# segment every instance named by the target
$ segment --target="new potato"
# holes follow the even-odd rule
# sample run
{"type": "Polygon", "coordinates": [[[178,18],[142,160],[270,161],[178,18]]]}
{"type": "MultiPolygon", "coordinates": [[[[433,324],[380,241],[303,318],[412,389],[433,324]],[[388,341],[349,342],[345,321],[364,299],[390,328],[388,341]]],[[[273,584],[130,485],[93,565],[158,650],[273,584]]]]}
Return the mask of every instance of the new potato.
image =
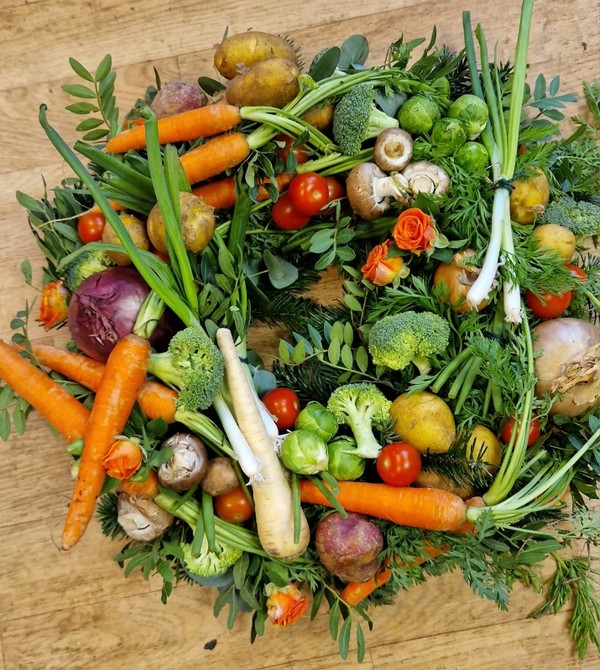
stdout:
{"type": "MultiPolygon", "coordinates": [[[[122,223],[127,230],[135,246],[140,249],[149,251],[150,243],[146,230],[146,226],[142,220],[132,214],[126,213],[120,213],[119,217],[122,223]]],[[[102,242],[122,246],[121,242],[116,233],[110,225],[106,225],[103,230],[102,235],[102,242]]],[[[128,266],[132,264],[132,260],[127,254],[114,251],[108,251],[107,254],[113,262],[120,266],[128,266]]]]}
{"type": "Polygon", "coordinates": [[[450,408],[442,398],[428,391],[423,391],[414,393],[405,393],[396,398],[392,404],[390,412],[394,425],[394,431],[405,441],[412,445],[421,453],[446,453],[456,439],[456,426],[454,417],[450,408]]]}
{"type": "Polygon", "coordinates": [[[214,57],[214,64],[219,73],[227,79],[233,79],[238,73],[242,72],[257,62],[276,57],[285,59],[298,66],[297,55],[292,45],[283,38],[269,33],[258,31],[250,31],[233,35],[226,38],[216,46],[214,57]]]}
{"type": "Polygon", "coordinates": [[[262,105],[281,108],[295,97],[299,91],[299,79],[300,71],[297,65],[289,59],[278,57],[274,57],[254,63],[245,71],[241,72],[228,82],[226,90],[226,99],[229,104],[241,107],[246,106],[262,105]]]}

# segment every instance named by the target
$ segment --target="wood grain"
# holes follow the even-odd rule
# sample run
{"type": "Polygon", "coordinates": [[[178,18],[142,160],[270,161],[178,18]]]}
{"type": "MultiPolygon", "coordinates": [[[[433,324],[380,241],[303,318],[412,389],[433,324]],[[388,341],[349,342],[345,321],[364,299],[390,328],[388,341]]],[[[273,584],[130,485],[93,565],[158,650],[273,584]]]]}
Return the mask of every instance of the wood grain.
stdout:
{"type": "MultiPolygon", "coordinates": [[[[600,655],[591,649],[585,662],[578,662],[567,635],[568,612],[538,621],[527,617],[539,602],[539,596],[522,588],[515,588],[508,613],[473,595],[459,574],[444,575],[398,596],[394,605],[373,610],[374,631],[367,635],[367,654],[361,666],[352,657],[342,664],[327,630],[327,613],[323,610],[312,624],[305,618],[290,630],[268,628],[265,637],[250,646],[248,614],[228,632],[225,615],[212,616],[213,590],[179,585],[166,606],[160,603],[160,580],[145,581],[137,573],[126,579],[112,557],[120,547],[103,537],[96,521],[74,551],[60,554],[54,542],[62,524],[71,488],[65,446],[35,414],[30,418],[26,436],[14,436],[0,446],[0,565],[0,670],[190,669],[266,669],[391,668],[451,670],[484,664],[487,670],[600,669],[600,655]]],[[[520,2],[389,0],[371,3],[313,1],[306,3],[247,0],[225,3],[214,0],[82,0],[76,3],[53,0],[1,0],[0,39],[3,69],[0,81],[0,226],[3,232],[0,247],[0,337],[11,337],[10,319],[38,296],[42,255],[28,231],[26,217],[14,199],[16,190],[39,196],[69,174],[37,123],[38,105],[46,102],[50,121],[69,142],[76,138],[73,118],[63,109],[69,101],[60,85],[76,81],[67,61],[70,55],[92,68],[105,53],[111,53],[116,70],[119,107],[126,110],[152,81],[155,66],[164,80],[212,75],[212,48],[224,34],[255,28],[290,35],[307,60],[322,47],[335,43],[354,33],[366,34],[371,44],[370,62],[381,62],[387,46],[404,32],[405,38],[428,37],[435,23],[439,40],[458,50],[462,44],[461,10],[471,10],[473,23],[481,22],[503,61],[512,57],[520,2]],[[35,269],[32,287],[26,286],[19,266],[28,258],[35,269]]],[[[542,71],[548,78],[560,73],[563,92],[581,93],[580,82],[600,76],[600,2],[596,0],[555,0],[536,4],[530,51],[530,81],[542,71]]],[[[34,340],[63,343],[67,335],[60,331],[47,334],[32,321],[30,331],[34,340]]],[[[253,335],[255,346],[273,351],[278,333],[263,329],[253,335]]],[[[582,110],[581,103],[568,106],[567,115],[582,110]]],[[[330,294],[330,283],[316,289],[330,294]]]]}

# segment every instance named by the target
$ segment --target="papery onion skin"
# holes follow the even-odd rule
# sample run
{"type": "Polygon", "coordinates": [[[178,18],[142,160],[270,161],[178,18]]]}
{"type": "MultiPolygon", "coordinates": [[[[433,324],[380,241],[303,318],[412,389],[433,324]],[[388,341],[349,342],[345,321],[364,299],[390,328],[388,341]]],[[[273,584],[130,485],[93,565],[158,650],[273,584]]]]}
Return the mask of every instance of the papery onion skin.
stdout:
{"type": "Polygon", "coordinates": [[[546,392],[553,396],[561,394],[560,399],[553,403],[549,414],[563,414],[569,416],[579,416],[600,405],[600,328],[591,323],[581,319],[565,317],[543,321],[532,329],[534,350],[542,352],[535,360],[535,372],[538,379],[535,390],[538,398],[542,398],[546,392]]]}
{"type": "MultiPolygon", "coordinates": [[[[124,267],[113,267],[90,276],[81,283],[73,293],[70,300],[68,314],[68,326],[75,345],[85,354],[98,361],[105,362],[118,339],[132,332],[140,308],[148,294],[150,289],[136,269],[124,267]]],[[[166,312],[149,341],[159,350],[166,345],[165,338],[173,334],[166,312]]]]}

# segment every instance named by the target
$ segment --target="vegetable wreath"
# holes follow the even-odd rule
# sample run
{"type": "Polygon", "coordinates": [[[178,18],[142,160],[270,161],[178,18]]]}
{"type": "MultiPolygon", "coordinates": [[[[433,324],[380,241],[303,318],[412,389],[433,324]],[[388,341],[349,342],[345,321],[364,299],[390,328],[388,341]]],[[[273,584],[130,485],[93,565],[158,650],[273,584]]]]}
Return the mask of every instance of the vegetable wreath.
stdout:
{"type": "MultiPolygon", "coordinates": [[[[67,326],[72,343],[65,350],[28,341],[29,308],[16,316],[13,343],[0,342],[3,408],[13,403],[13,426],[22,432],[29,409],[35,407],[70,445],[75,483],[60,545],[65,551],[76,545],[97,510],[106,536],[127,541],[115,558],[125,570],[162,575],[164,602],[179,579],[218,589],[214,613],[229,605],[231,626],[240,610],[252,611],[252,637],[263,634],[266,620],[284,626],[326,605],[342,657],[346,657],[353,632],[361,660],[369,609],[429,575],[459,569],[474,592],[506,607],[515,580],[546,591],[547,600],[533,616],[554,612],[575,596],[571,634],[582,658],[590,642],[600,648],[600,613],[591,548],[599,544],[600,521],[588,503],[597,497],[600,472],[600,329],[597,324],[600,266],[594,245],[600,230],[599,84],[584,83],[591,121],[574,118],[576,129],[567,139],[559,135],[560,109],[575,96],[559,94],[559,78],[538,77],[532,90],[524,81],[533,0],[524,0],[514,61],[502,65],[489,61],[484,30],[463,16],[465,47],[459,54],[423,40],[393,42],[382,65],[367,67],[368,43],[359,34],[316,54],[305,71],[294,47],[278,36],[253,32],[227,37],[214,51],[218,79],[153,84],[122,119],[116,106],[111,58],[107,55],[93,72],[72,58],[72,67],[85,83],[67,86],[83,137],[71,149],[54,130],[42,104],[38,118],[49,139],[75,174],[39,200],[17,193],[47,262],[38,320],[48,329],[67,326]],[[281,336],[274,364],[266,370],[253,344],[259,322],[277,328],[281,336]],[[312,297],[324,272],[339,298],[325,305],[312,297]],[[544,586],[537,569],[550,556],[556,564],[555,576],[544,586]]],[[[2,437],[7,440],[12,422],[2,410],[2,437]]]]}

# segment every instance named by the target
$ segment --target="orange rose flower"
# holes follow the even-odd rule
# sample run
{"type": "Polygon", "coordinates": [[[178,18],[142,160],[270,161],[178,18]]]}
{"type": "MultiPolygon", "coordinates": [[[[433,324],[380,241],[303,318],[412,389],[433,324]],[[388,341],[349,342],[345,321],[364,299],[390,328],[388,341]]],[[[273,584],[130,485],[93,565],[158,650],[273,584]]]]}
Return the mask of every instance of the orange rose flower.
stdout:
{"type": "Polygon", "coordinates": [[[275,626],[286,626],[292,624],[302,616],[308,606],[308,601],[299,589],[292,583],[281,588],[272,583],[268,583],[265,588],[267,611],[269,617],[275,626]]]}
{"type": "Polygon", "coordinates": [[[38,322],[43,324],[44,329],[48,330],[53,327],[65,321],[68,314],[68,306],[67,301],[69,294],[67,290],[63,285],[62,281],[48,283],[44,288],[39,313],[38,322]]]}
{"type": "Polygon", "coordinates": [[[391,239],[374,247],[369,254],[361,270],[363,277],[378,286],[383,286],[391,283],[399,277],[406,276],[403,259],[399,256],[389,256],[389,251],[392,243],[391,239]]]}
{"type": "Polygon", "coordinates": [[[133,475],[141,466],[143,453],[139,445],[134,442],[127,439],[117,439],[111,446],[108,452],[104,458],[103,463],[109,476],[118,479],[127,479],[133,475]]]}
{"type": "Polygon", "coordinates": [[[423,251],[430,251],[434,248],[436,239],[438,235],[433,218],[418,208],[412,208],[404,211],[399,215],[397,222],[392,231],[392,236],[398,248],[409,251],[419,256],[423,251]]]}

